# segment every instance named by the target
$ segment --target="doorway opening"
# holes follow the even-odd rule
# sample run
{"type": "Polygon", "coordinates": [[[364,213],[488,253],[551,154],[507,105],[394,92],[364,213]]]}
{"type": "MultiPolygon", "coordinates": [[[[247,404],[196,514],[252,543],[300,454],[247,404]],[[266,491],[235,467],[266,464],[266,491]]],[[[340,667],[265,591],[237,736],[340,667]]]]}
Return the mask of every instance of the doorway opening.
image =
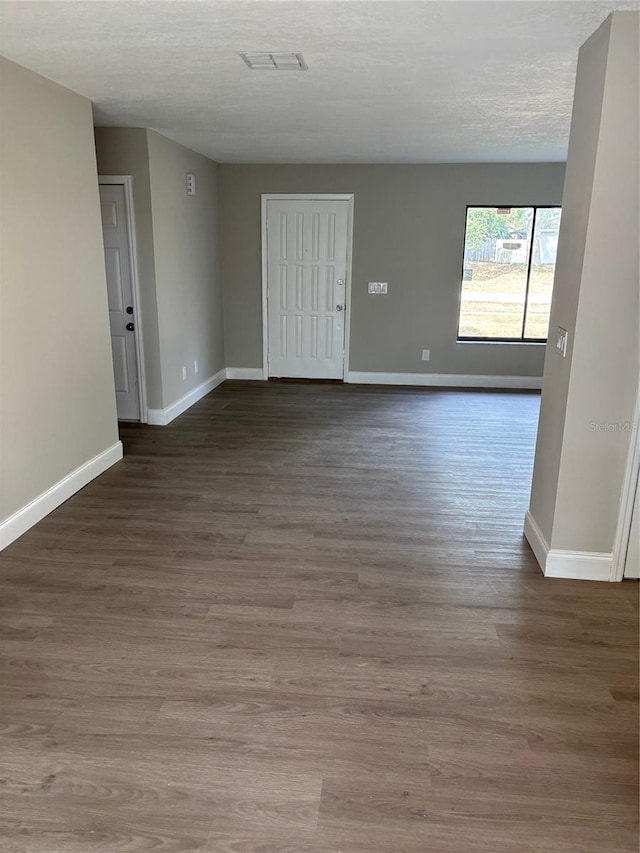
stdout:
{"type": "Polygon", "coordinates": [[[114,373],[117,415],[119,421],[147,422],[147,410],[145,390],[141,319],[132,187],[132,176],[98,176],[99,183],[112,354],[114,373]]]}

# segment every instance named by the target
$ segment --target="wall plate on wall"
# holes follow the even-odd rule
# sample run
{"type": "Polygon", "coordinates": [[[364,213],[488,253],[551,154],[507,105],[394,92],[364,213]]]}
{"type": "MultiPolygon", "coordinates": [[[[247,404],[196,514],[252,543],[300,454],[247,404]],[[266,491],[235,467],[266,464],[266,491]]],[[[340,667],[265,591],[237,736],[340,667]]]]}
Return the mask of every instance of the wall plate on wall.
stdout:
{"type": "Polygon", "coordinates": [[[388,294],[388,282],[368,282],[368,294],[388,294]]]}
{"type": "Polygon", "coordinates": [[[566,357],[568,334],[567,330],[562,327],[558,326],[557,328],[556,341],[556,350],[562,357],[566,357]]]}

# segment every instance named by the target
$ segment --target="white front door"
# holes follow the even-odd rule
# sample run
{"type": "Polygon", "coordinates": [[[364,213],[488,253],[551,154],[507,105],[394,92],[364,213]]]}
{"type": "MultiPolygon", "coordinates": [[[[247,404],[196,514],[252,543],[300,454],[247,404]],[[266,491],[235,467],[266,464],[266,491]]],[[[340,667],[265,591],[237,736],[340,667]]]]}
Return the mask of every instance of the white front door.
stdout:
{"type": "Polygon", "coordinates": [[[118,420],[140,420],[140,409],[135,331],[136,319],[134,312],[131,263],[129,247],[127,213],[124,185],[100,184],[100,192],[109,313],[110,317],[112,351],[118,420]]]}
{"type": "Polygon", "coordinates": [[[348,221],[348,200],[332,200],[268,199],[267,204],[267,296],[268,376],[341,379],[344,375],[345,332],[347,301],[346,296],[348,221]]]}

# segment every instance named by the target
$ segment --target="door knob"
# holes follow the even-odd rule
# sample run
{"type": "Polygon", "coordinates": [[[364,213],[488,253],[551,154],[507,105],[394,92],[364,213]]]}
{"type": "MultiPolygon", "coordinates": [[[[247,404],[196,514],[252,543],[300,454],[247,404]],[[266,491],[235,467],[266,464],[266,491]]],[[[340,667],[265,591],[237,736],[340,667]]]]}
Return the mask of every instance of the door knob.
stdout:
{"type": "Polygon", "coordinates": [[[337,305],[336,307],[336,311],[342,311],[344,310],[344,306],[340,305],[337,305]]]}
{"type": "Polygon", "coordinates": [[[130,322],[126,324],[126,329],[129,331],[133,331],[135,327],[133,322],[130,322]]]}
{"type": "Polygon", "coordinates": [[[127,306],[125,310],[126,310],[126,313],[130,315],[133,314],[134,309],[133,308],[132,306],[127,306]]]}

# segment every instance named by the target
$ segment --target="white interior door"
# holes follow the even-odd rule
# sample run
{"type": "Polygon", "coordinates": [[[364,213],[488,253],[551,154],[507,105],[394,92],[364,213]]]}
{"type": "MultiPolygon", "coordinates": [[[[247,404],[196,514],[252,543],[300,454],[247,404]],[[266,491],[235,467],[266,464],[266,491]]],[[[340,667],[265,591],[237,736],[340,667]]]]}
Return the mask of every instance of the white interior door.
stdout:
{"type": "Polygon", "coordinates": [[[276,377],[344,379],[348,218],[348,200],[334,200],[268,199],[267,204],[267,295],[268,375],[276,377]]]}
{"type": "Polygon", "coordinates": [[[637,482],[632,517],[629,542],[628,547],[625,564],[624,573],[624,578],[640,578],[640,477],[637,482]]]}
{"type": "Polygon", "coordinates": [[[128,233],[127,211],[124,185],[116,184],[100,184],[100,192],[109,313],[110,317],[112,352],[115,382],[118,420],[140,420],[139,378],[136,350],[134,305],[132,285],[132,275],[128,233]]]}

